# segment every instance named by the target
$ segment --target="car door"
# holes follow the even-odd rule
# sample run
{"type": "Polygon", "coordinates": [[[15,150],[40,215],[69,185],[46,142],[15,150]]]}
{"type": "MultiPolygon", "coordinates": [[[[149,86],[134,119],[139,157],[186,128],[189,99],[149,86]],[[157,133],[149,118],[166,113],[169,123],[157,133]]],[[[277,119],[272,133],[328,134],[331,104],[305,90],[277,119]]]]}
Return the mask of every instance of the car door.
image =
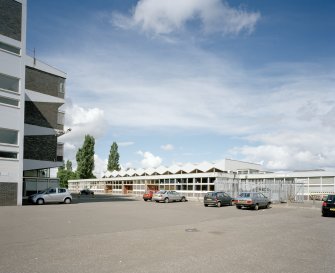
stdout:
{"type": "Polygon", "coordinates": [[[64,200],[65,195],[67,194],[66,189],[62,188],[58,188],[58,192],[56,198],[56,202],[63,202],[64,200]]]}
{"type": "Polygon", "coordinates": [[[57,192],[55,188],[51,188],[47,190],[43,197],[46,204],[47,203],[57,202],[56,199],[57,192]]]}
{"type": "Polygon", "coordinates": [[[224,203],[229,205],[231,203],[231,199],[229,195],[227,193],[223,193],[223,199],[224,203]]]}
{"type": "Polygon", "coordinates": [[[177,192],[173,191],[170,192],[171,198],[172,201],[177,201],[178,197],[177,192]]]}
{"type": "Polygon", "coordinates": [[[222,192],[217,192],[216,194],[216,198],[223,206],[224,202],[224,197],[222,192]]]}
{"type": "Polygon", "coordinates": [[[260,206],[266,206],[267,202],[267,199],[262,193],[258,193],[259,202],[260,206]]]}

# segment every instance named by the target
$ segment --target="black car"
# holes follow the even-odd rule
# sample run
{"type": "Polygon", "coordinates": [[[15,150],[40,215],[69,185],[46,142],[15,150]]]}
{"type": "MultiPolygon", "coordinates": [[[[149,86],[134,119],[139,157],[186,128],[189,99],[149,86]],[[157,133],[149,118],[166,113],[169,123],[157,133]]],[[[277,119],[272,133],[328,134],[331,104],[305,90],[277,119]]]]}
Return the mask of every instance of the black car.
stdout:
{"type": "Polygon", "coordinates": [[[220,207],[223,205],[227,205],[231,206],[233,202],[233,198],[226,193],[224,192],[208,192],[204,197],[204,206],[206,207],[210,205],[220,207]]]}
{"type": "Polygon", "coordinates": [[[322,208],[322,216],[328,216],[332,214],[333,215],[335,215],[335,194],[330,194],[325,198],[323,199],[322,208]]]}
{"type": "Polygon", "coordinates": [[[94,195],[94,191],[93,191],[89,189],[85,189],[80,191],[80,195],[94,195]]]}

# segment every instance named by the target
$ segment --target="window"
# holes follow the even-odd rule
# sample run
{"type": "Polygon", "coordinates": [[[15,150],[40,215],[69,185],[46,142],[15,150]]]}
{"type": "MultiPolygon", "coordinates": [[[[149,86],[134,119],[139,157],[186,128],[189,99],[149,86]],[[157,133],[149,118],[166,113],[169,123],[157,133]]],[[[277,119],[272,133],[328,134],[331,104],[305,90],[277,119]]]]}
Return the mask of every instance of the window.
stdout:
{"type": "Polygon", "coordinates": [[[0,158],[6,158],[13,159],[17,159],[17,154],[18,153],[14,152],[0,151],[0,158]]]}
{"type": "Polygon", "coordinates": [[[15,54],[20,55],[20,50],[21,52],[20,48],[15,47],[4,43],[2,42],[0,42],[0,49],[1,49],[11,52],[15,54]]]}
{"type": "Polygon", "coordinates": [[[62,125],[64,125],[65,115],[65,113],[63,112],[58,112],[57,120],[57,124],[62,125]]]}
{"type": "Polygon", "coordinates": [[[0,103],[9,105],[18,107],[19,106],[19,102],[18,100],[5,97],[0,96],[0,103]]]}
{"type": "Polygon", "coordinates": [[[0,74],[0,88],[6,90],[12,91],[15,92],[19,92],[19,79],[2,74],[0,74]]]}
{"type": "Polygon", "coordinates": [[[47,193],[50,194],[55,194],[56,193],[56,189],[52,188],[48,190],[47,193]]]}
{"type": "Polygon", "coordinates": [[[64,82],[60,82],[59,87],[59,93],[65,93],[65,89],[64,82]]]}
{"type": "Polygon", "coordinates": [[[0,143],[3,143],[17,145],[18,143],[18,131],[12,130],[1,128],[0,129],[0,143]]]}

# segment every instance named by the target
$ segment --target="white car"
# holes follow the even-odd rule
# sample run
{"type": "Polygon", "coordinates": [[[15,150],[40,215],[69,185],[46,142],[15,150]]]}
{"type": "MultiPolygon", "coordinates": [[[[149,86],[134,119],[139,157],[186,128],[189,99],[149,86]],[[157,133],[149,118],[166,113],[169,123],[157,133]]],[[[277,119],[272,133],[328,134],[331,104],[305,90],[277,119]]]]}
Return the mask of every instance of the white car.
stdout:
{"type": "Polygon", "coordinates": [[[152,198],[153,201],[159,202],[163,201],[166,203],[177,201],[184,202],[186,201],[186,197],[175,191],[170,191],[162,190],[155,193],[154,194],[152,198]]]}
{"type": "Polygon", "coordinates": [[[72,197],[67,188],[49,188],[40,193],[37,193],[32,195],[28,197],[29,202],[40,205],[47,203],[61,203],[70,204],[72,201],[72,197]]]}

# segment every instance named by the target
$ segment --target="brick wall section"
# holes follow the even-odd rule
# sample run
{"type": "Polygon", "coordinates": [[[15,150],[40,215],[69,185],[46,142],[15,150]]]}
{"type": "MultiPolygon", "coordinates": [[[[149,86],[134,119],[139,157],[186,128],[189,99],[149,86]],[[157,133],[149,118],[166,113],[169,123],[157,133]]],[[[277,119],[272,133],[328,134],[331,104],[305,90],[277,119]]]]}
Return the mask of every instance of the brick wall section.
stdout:
{"type": "Polygon", "coordinates": [[[16,206],[17,204],[17,188],[18,184],[16,183],[2,183],[4,182],[0,183],[0,206],[16,206]]]}
{"type": "Polygon", "coordinates": [[[24,159],[28,159],[46,161],[57,161],[57,137],[52,135],[44,135],[40,136],[36,135],[38,136],[25,136],[24,139],[24,159]]]}
{"type": "Polygon", "coordinates": [[[16,1],[12,0],[0,0],[0,34],[11,38],[16,40],[21,41],[21,32],[22,12],[22,4],[16,1]]]}
{"type": "Polygon", "coordinates": [[[64,93],[59,93],[61,83],[65,84],[65,79],[36,69],[30,67],[26,67],[26,76],[25,81],[26,89],[53,96],[57,97],[64,98],[64,93]]]}
{"type": "Polygon", "coordinates": [[[63,130],[63,125],[58,125],[57,122],[58,113],[58,109],[61,105],[62,104],[52,103],[40,102],[26,101],[25,104],[25,124],[29,124],[43,127],[52,128],[63,130]]]}

